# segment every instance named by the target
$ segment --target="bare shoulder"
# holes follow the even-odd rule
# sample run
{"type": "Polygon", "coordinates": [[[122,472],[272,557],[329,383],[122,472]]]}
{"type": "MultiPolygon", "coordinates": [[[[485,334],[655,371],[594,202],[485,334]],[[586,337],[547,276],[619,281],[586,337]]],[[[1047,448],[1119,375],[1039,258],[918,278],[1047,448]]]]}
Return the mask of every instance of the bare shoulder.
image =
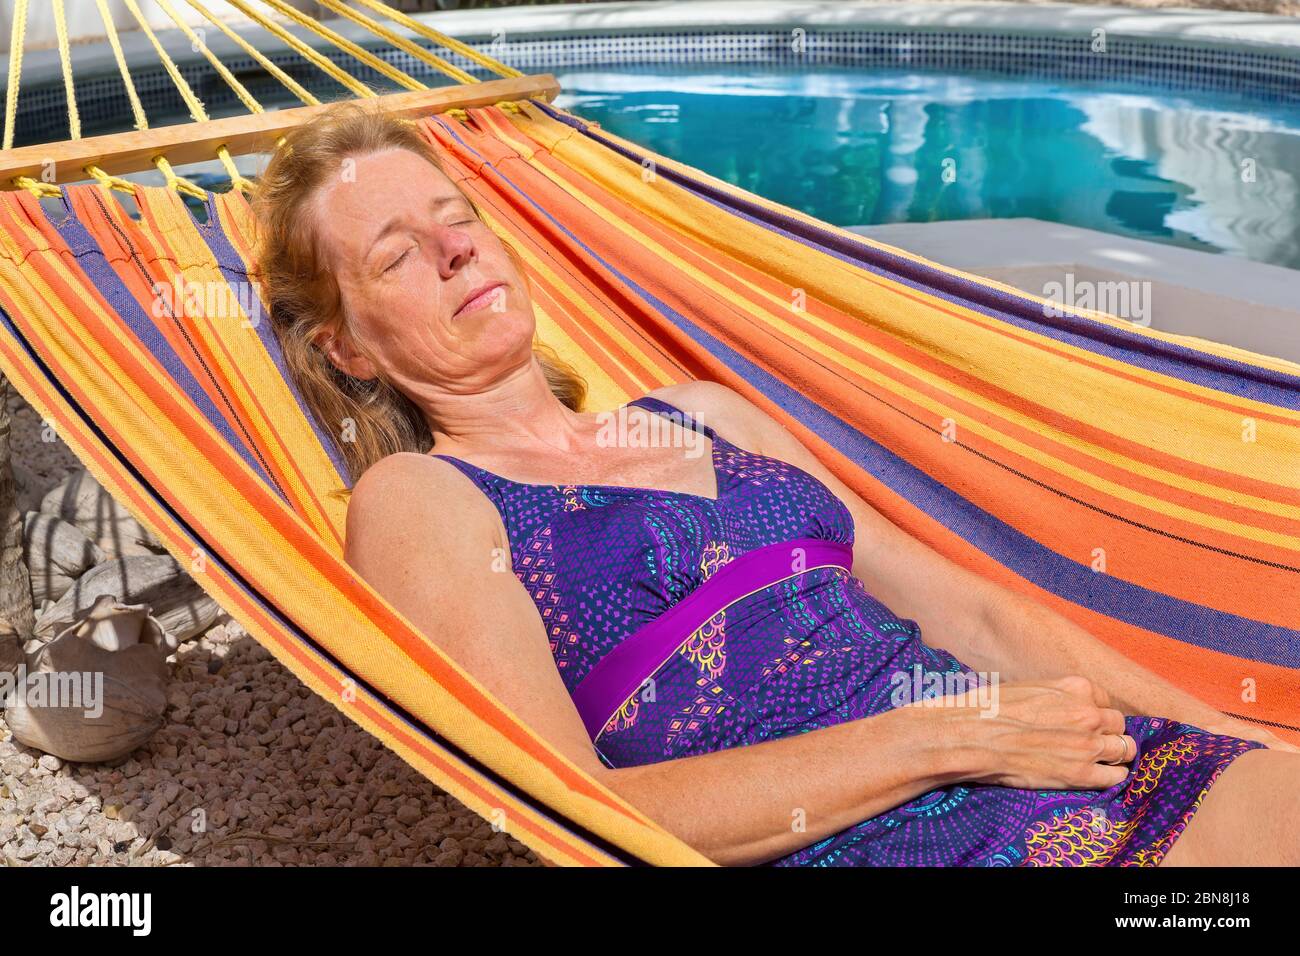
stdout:
{"type": "Polygon", "coordinates": [[[495,510],[485,496],[451,464],[428,455],[404,452],[387,456],[367,469],[354,485],[348,504],[345,532],[345,561],[357,567],[412,543],[413,538],[433,547],[442,542],[494,535],[500,522],[495,510]]]}
{"type": "Polygon", "coordinates": [[[733,443],[758,453],[780,442],[785,429],[754,403],[729,387],[717,382],[698,380],[663,387],[651,392],[649,396],[661,399],[688,413],[733,443]]]}
{"type": "Polygon", "coordinates": [[[383,514],[397,506],[405,507],[427,501],[431,493],[436,496],[463,491],[464,479],[457,481],[459,474],[451,464],[428,455],[406,452],[389,455],[369,467],[355,483],[350,497],[348,510],[349,520],[355,516],[367,518],[383,514]]]}

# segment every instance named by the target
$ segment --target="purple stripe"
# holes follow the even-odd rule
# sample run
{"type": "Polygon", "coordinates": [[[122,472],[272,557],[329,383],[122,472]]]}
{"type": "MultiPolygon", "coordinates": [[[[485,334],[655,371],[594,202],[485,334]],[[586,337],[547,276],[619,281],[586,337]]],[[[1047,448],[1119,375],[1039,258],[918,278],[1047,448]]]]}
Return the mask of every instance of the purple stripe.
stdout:
{"type": "Polygon", "coordinates": [[[814,538],[803,538],[757,548],[731,561],[679,603],[623,640],[614,650],[604,656],[574,690],[572,697],[592,741],[596,739],[609,719],[694,632],[727,607],[747,595],[799,573],[819,567],[838,566],[851,571],[853,556],[851,545],[814,538]]]}
{"type": "MultiPolygon", "coordinates": [[[[277,369],[302,413],[334,467],[341,482],[351,488],[352,481],[345,459],[334,436],[324,429],[311,411],[289,371],[268,310],[265,314],[250,318],[260,342],[277,369]]],[[[254,294],[261,296],[233,242],[225,230],[215,204],[213,193],[209,192],[206,202],[208,223],[193,222],[197,230],[206,243],[237,301],[243,301],[238,284],[252,284],[254,294]]]]}

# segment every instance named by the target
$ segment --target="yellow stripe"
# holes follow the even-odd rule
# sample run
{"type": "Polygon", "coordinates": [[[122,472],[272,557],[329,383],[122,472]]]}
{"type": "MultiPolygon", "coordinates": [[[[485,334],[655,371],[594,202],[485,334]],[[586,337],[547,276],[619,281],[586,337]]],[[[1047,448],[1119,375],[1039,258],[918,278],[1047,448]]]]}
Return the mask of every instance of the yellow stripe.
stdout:
{"type": "MultiPolygon", "coordinates": [[[[153,237],[146,217],[136,224],[143,233],[157,240],[159,265],[180,267],[171,277],[172,292],[182,291],[179,301],[173,293],[173,311],[195,338],[206,344],[214,374],[227,393],[240,399],[260,447],[267,452],[289,485],[288,492],[309,511],[301,515],[332,548],[342,539],[347,504],[327,494],[340,487],[340,479],[288,387],[236,297],[225,294],[229,284],[200,236],[191,215],[174,191],[156,188],[143,189],[139,200],[158,221],[164,235],[153,237]],[[212,316],[188,313],[183,287],[194,282],[206,303],[209,289],[221,295],[216,304],[231,306],[233,314],[212,316]],[[257,416],[249,399],[255,395],[262,407],[277,411],[275,422],[257,416]],[[306,484],[299,480],[299,472],[306,476],[306,484]],[[242,376],[248,385],[236,384],[242,376]],[[177,274],[183,285],[178,291],[177,274]]],[[[271,321],[260,314],[261,302],[250,286],[244,293],[258,307],[258,321],[271,321]]]]}

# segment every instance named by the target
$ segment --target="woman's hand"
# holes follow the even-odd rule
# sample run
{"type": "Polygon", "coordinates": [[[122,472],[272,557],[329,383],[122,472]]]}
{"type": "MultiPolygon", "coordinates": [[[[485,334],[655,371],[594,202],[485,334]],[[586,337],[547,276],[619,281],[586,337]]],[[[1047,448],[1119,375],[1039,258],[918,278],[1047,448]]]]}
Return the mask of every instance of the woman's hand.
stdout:
{"type": "Polygon", "coordinates": [[[1107,693],[1085,677],[1069,676],[1058,679],[997,684],[994,708],[988,705],[989,688],[965,694],[914,702],[907,707],[931,707],[948,718],[943,723],[954,745],[963,751],[968,769],[963,778],[971,782],[1027,789],[1072,790],[1103,790],[1124,782],[1137,751],[1136,741],[1125,733],[1124,714],[1110,707],[1107,693]]]}

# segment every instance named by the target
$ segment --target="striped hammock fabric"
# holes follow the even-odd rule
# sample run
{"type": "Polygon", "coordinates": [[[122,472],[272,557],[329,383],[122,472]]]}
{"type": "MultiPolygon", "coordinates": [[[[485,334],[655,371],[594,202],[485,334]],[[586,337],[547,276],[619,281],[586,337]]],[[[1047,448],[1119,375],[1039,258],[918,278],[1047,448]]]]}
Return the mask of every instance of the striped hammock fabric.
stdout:
{"type": "MultiPolygon", "coordinates": [[[[589,380],[591,409],[611,408],[656,387],[697,377],[722,381],[772,412],[873,507],[948,557],[1042,601],[1216,708],[1300,737],[1300,366],[1091,314],[1052,315],[1041,300],[839,230],[641,148],[536,100],[509,114],[494,106],[422,121],[452,175],[526,258],[541,334],[589,380]]],[[[255,300],[236,316],[180,289],[248,288],[251,214],[239,194],[209,195],[207,224],[197,224],[173,190],[141,189],[136,220],[99,184],[65,189],[63,210],[53,213],[26,192],[0,194],[0,368],[102,483],[157,535],[211,595],[298,677],[469,807],[557,864],[702,864],[708,861],[560,757],[365,584],[341,561],[346,479],[335,441],[306,416],[255,300]],[[160,307],[158,287],[179,290],[160,307]]]]}

